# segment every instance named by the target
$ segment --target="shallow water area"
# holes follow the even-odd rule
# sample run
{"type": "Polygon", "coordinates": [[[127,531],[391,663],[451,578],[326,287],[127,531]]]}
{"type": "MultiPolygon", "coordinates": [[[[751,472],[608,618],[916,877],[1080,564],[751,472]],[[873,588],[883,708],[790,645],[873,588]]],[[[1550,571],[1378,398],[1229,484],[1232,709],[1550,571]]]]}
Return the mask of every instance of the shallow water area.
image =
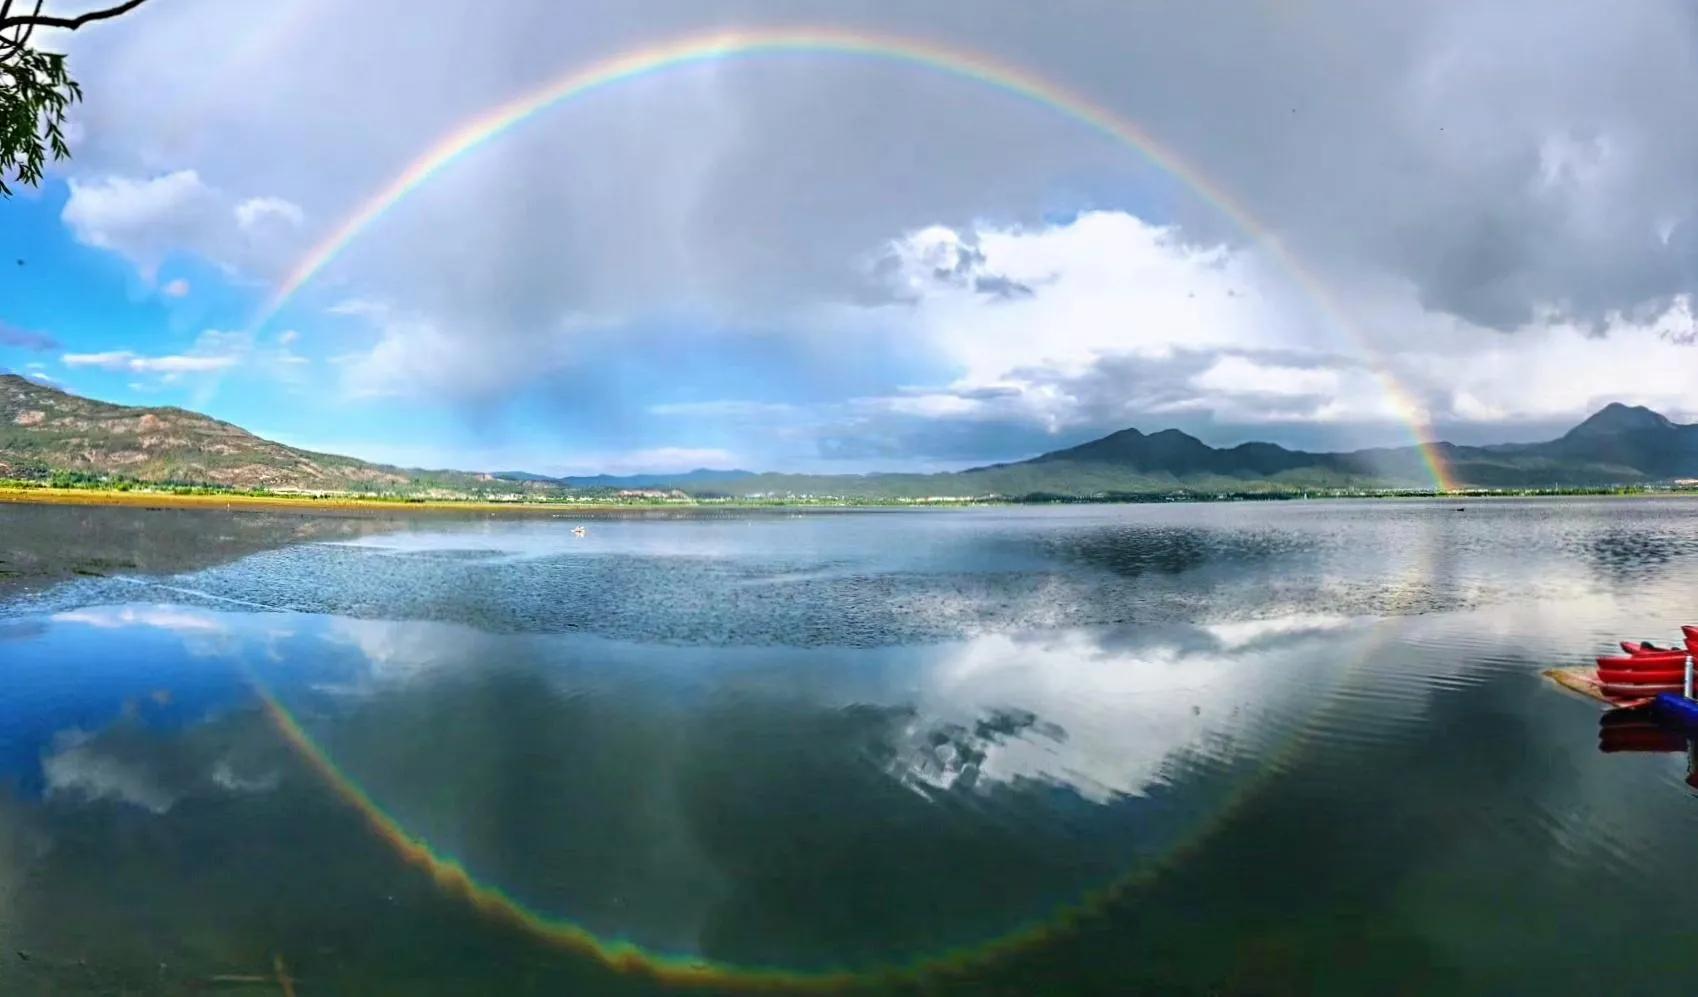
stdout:
{"type": "MultiPolygon", "coordinates": [[[[1631,977],[1636,993],[1677,992],[1696,932],[1641,912],[1677,907],[1698,881],[1684,857],[1698,823],[1686,752],[1600,752],[1598,708],[1548,686],[1539,671],[1606,652],[1615,639],[1673,635],[1698,581],[1698,505],[1681,500],[1343,503],[1339,502],[1087,507],[595,521],[577,538],[566,521],[393,521],[313,531],[294,521],[269,539],[232,520],[242,544],[202,545],[170,518],[112,525],[139,549],[175,552],[159,564],[100,568],[14,592],[0,610],[0,924],[14,954],[0,972],[7,993],[179,992],[220,987],[310,993],[663,992],[675,989],[1017,992],[1360,992],[1366,988],[1591,991],[1631,977]],[[1634,951],[1627,971],[1571,939],[1634,951]]],[[[19,563],[46,514],[100,518],[104,511],[0,509],[0,558],[19,563]]]]}

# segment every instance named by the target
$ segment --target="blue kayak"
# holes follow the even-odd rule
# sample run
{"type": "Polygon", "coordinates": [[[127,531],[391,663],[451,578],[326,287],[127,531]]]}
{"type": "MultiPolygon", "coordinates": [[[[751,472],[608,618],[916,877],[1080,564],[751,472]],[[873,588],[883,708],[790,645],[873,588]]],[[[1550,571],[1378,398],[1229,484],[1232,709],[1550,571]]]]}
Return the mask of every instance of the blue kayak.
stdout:
{"type": "Polygon", "coordinates": [[[1650,705],[1652,710],[1660,721],[1670,725],[1698,731],[1698,702],[1677,693],[1663,693],[1656,696],[1650,705]]]}

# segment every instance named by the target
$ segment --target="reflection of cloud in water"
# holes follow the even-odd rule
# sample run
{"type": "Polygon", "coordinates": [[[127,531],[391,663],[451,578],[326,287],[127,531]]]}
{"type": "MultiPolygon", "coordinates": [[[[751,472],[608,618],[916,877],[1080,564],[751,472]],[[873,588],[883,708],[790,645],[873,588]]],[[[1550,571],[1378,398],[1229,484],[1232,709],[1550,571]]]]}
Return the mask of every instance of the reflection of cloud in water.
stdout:
{"type": "Polygon", "coordinates": [[[1188,756],[1227,755],[1262,736],[1260,720],[1307,709],[1318,690],[1363,653],[1372,624],[1337,616],[1302,615],[1213,625],[1058,630],[1022,635],[996,634],[890,652],[744,649],[728,657],[724,649],[647,647],[592,638],[515,638],[448,624],[332,619],[326,623],[330,638],[357,649],[364,660],[359,674],[315,686],[320,692],[362,696],[376,693],[375,685],[435,679],[489,662],[549,661],[581,663],[557,674],[560,682],[669,683],[679,677],[747,695],[759,687],[825,704],[856,703],[893,710],[891,772],[913,789],[988,788],[1029,780],[1068,786],[1095,803],[1145,792],[1171,778],[1170,767],[1188,756]],[[837,667],[856,661],[881,662],[879,668],[837,667]]]}
{"type": "Polygon", "coordinates": [[[567,509],[550,522],[504,522],[497,524],[464,524],[446,528],[421,528],[369,537],[324,542],[323,546],[356,548],[388,556],[480,562],[524,561],[561,556],[685,556],[695,558],[727,558],[746,551],[751,524],[762,521],[749,517],[712,518],[697,516],[666,517],[666,529],[657,529],[653,518],[599,518],[585,536],[574,536],[570,529],[583,521],[567,509]]]}
{"type": "Polygon", "coordinates": [[[1345,617],[1310,614],[1299,614],[1269,619],[1254,619],[1205,625],[1199,629],[1213,637],[1224,650],[1237,650],[1252,646],[1269,638],[1301,634],[1313,635],[1324,631],[1339,630],[1351,622],[1345,617]]]}
{"type": "Polygon", "coordinates": [[[212,783],[222,789],[232,792],[266,792],[274,789],[279,785],[280,775],[275,769],[256,775],[246,775],[237,771],[237,767],[231,758],[221,758],[213,766],[209,776],[212,783]]]}
{"type": "Polygon", "coordinates": [[[915,789],[922,785],[943,790],[976,786],[989,752],[1012,739],[1044,738],[1050,741],[1064,741],[1067,733],[1059,725],[1039,720],[1034,713],[1017,710],[997,710],[967,725],[953,722],[938,723],[917,719],[907,725],[902,732],[896,755],[897,775],[915,789]]]}
{"type": "Polygon", "coordinates": [[[51,619],[56,623],[75,623],[105,629],[117,629],[140,626],[191,634],[222,634],[228,631],[226,625],[211,614],[171,605],[127,605],[75,609],[54,614],[51,619]]]}
{"type": "Polygon", "coordinates": [[[1373,624],[1325,616],[1213,627],[1174,626],[1068,631],[896,648],[851,649],[662,647],[581,637],[499,635],[439,624],[322,620],[324,636],[363,657],[329,697],[278,690],[306,733],[290,742],[337,770],[328,778],[393,841],[452,855],[481,881],[508,888],[531,909],[662,948],[750,962],[873,962],[997,936],[1037,912],[1073,901],[1192,834],[1233,787],[1263,767],[1261,750],[1293,733],[1313,701],[1372,642],[1373,624]],[[816,907],[824,875],[842,895],[880,904],[881,919],[848,951],[830,909],[816,907]],[[839,856],[853,883],[822,874],[818,855],[839,856]]]}
{"type": "Polygon", "coordinates": [[[181,796],[178,792],[163,785],[154,772],[141,762],[109,753],[94,741],[93,735],[79,730],[66,730],[55,736],[53,749],[41,759],[49,796],[68,795],[90,800],[110,799],[134,805],[156,814],[167,813],[181,796]]]}
{"type": "Polygon", "coordinates": [[[266,637],[274,645],[270,655],[276,660],[275,642],[290,633],[285,629],[273,628],[269,631],[255,631],[249,617],[228,615],[167,604],[125,604],[81,608],[54,613],[50,618],[54,624],[76,624],[103,630],[152,629],[174,634],[182,640],[183,651],[196,658],[213,659],[231,654],[238,646],[257,635],[266,637]],[[238,620],[243,621],[240,628],[232,624],[238,620]]]}
{"type": "Polygon", "coordinates": [[[950,647],[925,673],[917,699],[915,719],[905,728],[897,760],[904,780],[944,789],[965,777],[978,786],[1029,779],[1065,784],[1098,803],[1120,795],[1139,795],[1167,780],[1169,766],[1182,754],[1218,752],[1259,734],[1246,721],[1291,706],[1315,694],[1316,667],[1346,665],[1361,635],[1340,636],[1349,621],[1340,618],[1308,617],[1203,628],[1168,627],[1133,631],[1069,631],[1030,637],[988,636],[950,647]]]}
{"type": "Polygon", "coordinates": [[[503,640],[460,625],[426,622],[397,622],[336,617],[326,621],[329,639],[354,647],[361,655],[367,668],[364,678],[375,681],[404,680],[447,666],[464,666],[477,663],[479,645],[492,646],[503,640]]]}
{"type": "Polygon", "coordinates": [[[75,727],[57,732],[39,758],[47,797],[58,803],[86,803],[108,801],[131,805],[156,815],[166,814],[183,800],[194,796],[265,793],[279,787],[281,774],[276,764],[276,745],[269,740],[206,741],[136,725],[127,717],[110,726],[94,732],[75,727]],[[213,750],[220,752],[214,759],[207,756],[213,750]]]}

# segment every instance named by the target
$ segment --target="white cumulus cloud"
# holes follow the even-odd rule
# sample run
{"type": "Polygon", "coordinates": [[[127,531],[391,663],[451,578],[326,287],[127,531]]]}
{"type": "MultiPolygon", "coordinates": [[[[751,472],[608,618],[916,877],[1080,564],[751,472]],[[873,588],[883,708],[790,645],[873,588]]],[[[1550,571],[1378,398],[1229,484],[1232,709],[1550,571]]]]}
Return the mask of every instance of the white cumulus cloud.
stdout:
{"type": "Polygon", "coordinates": [[[167,255],[200,238],[217,216],[217,197],[193,169],[185,169],[148,178],[113,176],[85,182],[72,177],[62,219],[77,239],[83,243],[121,253],[132,260],[149,280],[167,255]]]}
{"type": "MultiPolygon", "coordinates": [[[[196,169],[183,169],[147,177],[112,175],[91,179],[68,179],[69,194],[60,218],[79,242],[121,254],[132,262],[145,280],[153,281],[161,264],[173,253],[194,254],[237,274],[266,277],[280,266],[295,247],[303,216],[302,208],[284,199],[266,196],[235,201],[227,193],[206,183],[196,169]]],[[[180,297],[190,289],[187,281],[178,279],[160,289],[168,296],[180,297]]]]}

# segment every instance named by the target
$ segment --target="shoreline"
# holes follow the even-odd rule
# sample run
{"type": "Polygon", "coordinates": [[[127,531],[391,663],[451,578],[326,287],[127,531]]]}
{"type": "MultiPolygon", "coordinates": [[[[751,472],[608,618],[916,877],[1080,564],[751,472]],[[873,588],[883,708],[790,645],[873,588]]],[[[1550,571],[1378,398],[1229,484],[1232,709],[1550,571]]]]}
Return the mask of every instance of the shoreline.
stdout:
{"type": "Polygon", "coordinates": [[[470,499],[384,499],[341,496],[185,494],[137,490],[0,486],[0,504],[232,511],[291,512],[334,514],[454,514],[543,516],[563,518],[715,513],[720,512],[831,512],[970,507],[1015,504],[984,501],[947,503],[760,501],[700,501],[644,504],[606,501],[574,502],[504,502],[470,499]]]}
{"type": "Polygon", "coordinates": [[[623,510],[643,510],[641,506],[604,503],[575,505],[464,500],[429,500],[407,501],[342,497],[319,498],[307,496],[263,495],[179,494],[136,490],[28,488],[0,487],[0,503],[12,504],[247,511],[446,513],[458,512],[574,515],[594,515],[623,510]]]}
{"type": "Polygon", "coordinates": [[[1604,491],[1577,489],[1573,491],[1409,493],[1342,495],[1261,495],[1225,498],[1125,497],[1029,502],[1015,500],[964,499],[954,501],[802,500],[730,500],[633,503],[610,501],[570,502],[524,502],[469,499],[391,499],[338,496],[222,494],[216,493],[187,494],[136,489],[24,487],[0,484],[0,504],[54,505],[61,506],[360,514],[462,514],[568,518],[576,516],[695,514],[713,512],[881,511],[1060,505],[1165,504],[1216,504],[1222,502],[1368,500],[1470,502],[1524,498],[1696,498],[1698,491],[1689,489],[1604,491]]]}

